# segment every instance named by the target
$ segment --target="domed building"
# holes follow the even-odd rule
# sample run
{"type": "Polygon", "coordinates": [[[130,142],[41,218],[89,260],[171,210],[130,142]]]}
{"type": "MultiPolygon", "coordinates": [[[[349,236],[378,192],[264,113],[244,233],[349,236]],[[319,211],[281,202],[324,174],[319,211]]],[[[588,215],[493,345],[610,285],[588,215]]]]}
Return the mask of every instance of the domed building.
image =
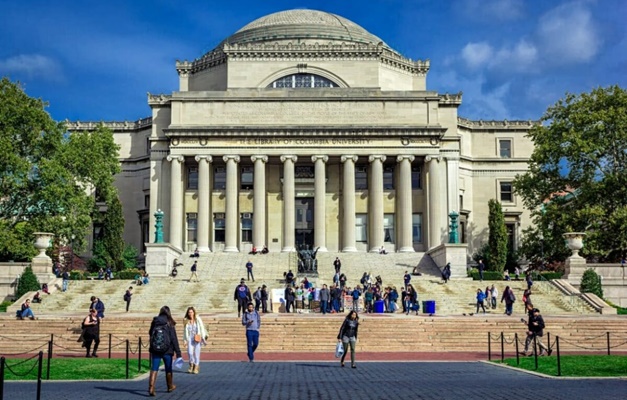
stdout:
{"type": "MultiPolygon", "coordinates": [[[[496,198],[502,202],[513,248],[520,232],[529,221],[521,201],[512,191],[512,179],[524,170],[533,145],[525,136],[532,123],[525,121],[472,121],[458,117],[462,94],[442,94],[426,89],[429,60],[411,60],[388,46],[384,41],[352,21],[327,12],[300,9],[275,13],[255,20],[222,41],[217,47],[195,60],[175,62],[180,84],[177,92],[147,96],[153,116],[133,123],[108,123],[122,149],[122,172],[117,180],[126,219],[125,240],[141,248],[155,238],[155,213],[163,210],[163,239],[177,252],[242,252],[266,246],[273,252],[289,252],[303,244],[334,252],[377,252],[382,246],[389,252],[427,252],[449,241],[449,212],[460,214],[460,240],[474,252],[487,238],[488,199],[496,198]]],[[[93,123],[71,123],[72,130],[89,129],[93,123]]]]}

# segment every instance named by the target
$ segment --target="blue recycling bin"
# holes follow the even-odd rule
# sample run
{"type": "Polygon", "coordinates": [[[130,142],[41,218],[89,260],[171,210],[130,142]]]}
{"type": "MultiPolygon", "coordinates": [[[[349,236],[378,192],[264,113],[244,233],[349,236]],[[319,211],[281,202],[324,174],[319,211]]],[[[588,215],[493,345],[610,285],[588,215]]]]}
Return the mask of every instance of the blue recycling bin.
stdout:
{"type": "Polygon", "coordinates": [[[385,309],[384,301],[383,300],[379,300],[374,302],[374,313],[384,313],[385,309]]]}
{"type": "Polygon", "coordinates": [[[436,302],[433,300],[422,301],[423,311],[423,313],[428,314],[435,314],[436,310],[436,302]]]}

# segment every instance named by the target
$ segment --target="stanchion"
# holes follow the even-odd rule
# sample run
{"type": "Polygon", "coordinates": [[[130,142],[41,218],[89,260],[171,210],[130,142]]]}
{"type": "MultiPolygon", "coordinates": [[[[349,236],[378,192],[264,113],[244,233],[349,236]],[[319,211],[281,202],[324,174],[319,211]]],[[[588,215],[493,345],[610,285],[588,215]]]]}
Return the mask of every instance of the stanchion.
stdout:
{"type": "Polygon", "coordinates": [[[140,336],[138,339],[138,372],[141,372],[142,352],[141,354],[142,348],[142,340],[140,336]]]}
{"type": "Polygon", "coordinates": [[[534,350],[535,368],[536,371],[538,368],[538,355],[537,338],[535,334],[534,337],[534,344],[533,342],[534,350]]]}
{"type": "Polygon", "coordinates": [[[111,332],[108,336],[108,358],[111,359],[111,350],[112,344],[111,346],[112,339],[112,335],[111,332]]]}
{"type": "Polygon", "coordinates": [[[607,354],[608,356],[611,355],[610,344],[610,331],[606,332],[607,340],[607,354]]]}
{"type": "Polygon", "coordinates": [[[501,332],[501,338],[500,336],[501,342],[501,362],[504,362],[504,334],[505,333],[501,332]]]}
{"type": "Polygon", "coordinates": [[[551,343],[550,336],[550,332],[547,332],[547,346],[550,351],[551,348],[551,343]]]}
{"type": "Polygon", "coordinates": [[[491,334],[492,333],[488,332],[488,360],[491,361],[491,334]]]}
{"type": "Polygon", "coordinates": [[[48,350],[47,363],[46,380],[50,380],[50,367],[52,355],[52,353],[53,343],[51,339],[48,344],[48,350]]]}
{"type": "Polygon", "coordinates": [[[38,357],[38,363],[37,384],[37,400],[41,400],[41,386],[42,378],[41,380],[42,375],[43,359],[43,351],[40,351],[38,357]]]}
{"type": "Polygon", "coordinates": [[[519,364],[519,359],[520,361],[519,352],[519,348],[518,335],[519,334],[515,333],[515,340],[516,346],[515,344],[516,352],[516,362],[518,366],[519,364]]]}
{"type": "Polygon", "coordinates": [[[126,379],[129,379],[129,358],[130,344],[128,338],[126,341],[126,379]]]}
{"type": "Polygon", "coordinates": [[[561,362],[560,351],[559,340],[559,336],[556,336],[556,340],[557,362],[557,375],[560,376],[561,376],[561,362]]]}
{"type": "Polygon", "coordinates": [[[5,357],[0,357],[0,400],[3,400],[4,378],[5,361],[5,357]]]}

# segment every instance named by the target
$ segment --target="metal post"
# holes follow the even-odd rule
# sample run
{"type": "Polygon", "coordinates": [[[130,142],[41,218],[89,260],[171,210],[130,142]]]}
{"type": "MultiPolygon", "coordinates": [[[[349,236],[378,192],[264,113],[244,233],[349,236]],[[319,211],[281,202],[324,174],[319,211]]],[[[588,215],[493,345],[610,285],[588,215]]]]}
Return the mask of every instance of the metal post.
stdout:
{"type": "Polygon", "coordinates": [[[5,357],[0,357],[0,400],[3,400],[4,378],[5,361],[5,357]]]}
{"type": "Polygon", "coordinates": [[[108,336],[108,358],[111,359],[111,350],[112,344],[111,346],[112,339],[112,335],[111,332],[108,336]]]}
{"type": "Polygon", "coordinates": [[[491,334],[492,333],[488,332],[488,360],[491,361],[491,334]]]}
{"type": "Polygon", "coordinates": [[[559,336],[556,336],[556,341],[557,359],[557,375],[560,376],[561,376],[561,362],[560,351],[559,340],[559,336]]]}
{"type": "Polygon", "coordinates": [[[501,362],[504,362],[504,334],[505,333],[501,332],[501,362]]]}
{"type": "Polygon", "coordinates": [[[519,352],[519,348],[518,335],[519,334],[515,333],[515,340],[516,346],[515,344],[516,350],[516,362],[518,366],[519,364],[519,359],[520,361],[519,352]]]}
{"type": "Polygon", "coordinates": [[[130,344],[128,338],[126,341],[126,379],[129,379],[129,358],[130,344]]]}
{"type": "Polygon", "coordinates": [[[47,363],[46,380],[50,380],[50,368],[52,353],[52,341],[49,341],[48,344],[48,350],[47,363]]]}
{"type": "Polygon", "coordinates": [[[142,340],[141,335],[138,339],[138,372],[142,371],[141,370],[142,354],[141,355],[142,347],[142,340]]]}
{"type": "Polygon", "coordinates": [[[533,342],[534,350],[535,368],[536,371],[538,368],[538,353],[537,342],[537,338],[534,334],[534,344],[533,342]]]}
{"type": "Polygon", "coordinates": [[[42,378],[41,380],[42,373],[43,355],[43,351],[40,351],[38,355],[38,363],[37,384],[37,400],[41,400],[41,386],[42,378]]]}
{"type": "Polygon", "coordinates": [[[607,354],[608,356],[611,355],[610,344],[610,331],[606,332],[607,342],[607,354]]]}

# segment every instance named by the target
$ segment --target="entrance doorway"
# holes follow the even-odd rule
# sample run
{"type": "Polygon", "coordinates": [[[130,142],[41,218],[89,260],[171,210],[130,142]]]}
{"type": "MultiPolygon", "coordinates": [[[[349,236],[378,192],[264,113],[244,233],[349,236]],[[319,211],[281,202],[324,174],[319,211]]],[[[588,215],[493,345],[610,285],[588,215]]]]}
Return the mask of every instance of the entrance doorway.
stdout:
{"type": "Polygon", "coordinates": [[[313,249],[314,241],[314,198],[297,198],[295,202],[295,210],[296,214],[295,219],[295,234],[296,248],[299,249],[306,247],[307,245],[309,249],[313,249]]]}

